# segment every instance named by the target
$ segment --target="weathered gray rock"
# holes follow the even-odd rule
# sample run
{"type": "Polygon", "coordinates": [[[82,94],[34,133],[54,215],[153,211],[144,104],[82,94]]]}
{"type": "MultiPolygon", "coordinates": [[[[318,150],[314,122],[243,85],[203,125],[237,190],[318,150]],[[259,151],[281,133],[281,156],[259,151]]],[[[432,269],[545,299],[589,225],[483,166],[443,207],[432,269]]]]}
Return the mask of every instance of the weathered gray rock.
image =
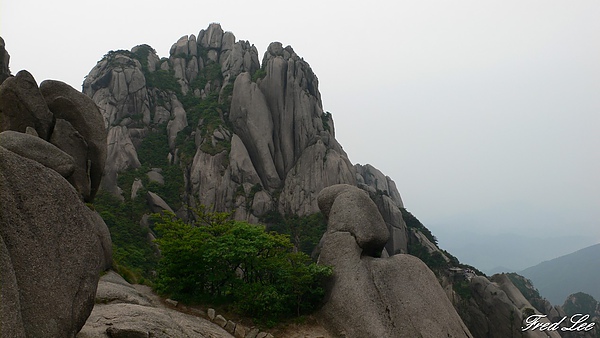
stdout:
{"type": "Polygon", "coordinates": [[[46,101],[50,110],[57,119],[63,119],[70,123],[75,130],[81,135],[87,144],[87,155],[83,160],[90,163],[86,170],[89,174],[90,188],[90,192],[84,195],[86,201],[92,201],[98,190],[104,169],[107,155],[107,132],[104,126],[104,119],[97,106],[92,99],[63,82],[51,80],[45,80],[40,85],[40,90],[46,101]]]}
{"type": "Polygon", "coordinates": [[[155,182],[161,185],[165,184],[164,180],[163,175],[162,177],[161,173],[156,170],[151,170],[146,174],[148,178],[151,182],[155,182]]]}
{"type": "Polygon", "coordinates": [[[281,195],[279,195],[284,197],[279,199],[279,211],[285,214],[307,215],[315,213],[318,209],[317,202],[317,195],[323,188],[337,184],[346,184],[355,185],[355,179],[354,171],[350,162],[345,154],[329,147],[321,140],[317,140],[314,144],[306,148],[298,160],[288,173],[285,179],[281,195]]]}
{"type": "Polygon", "coordinates": [[[172,209],[161,197],[156,194],[152,192],[148,191],[146,197],[146,198],[148,205],[152,211],[152,212],[157,213],[165,210],[174,213],[172,209]]]}
{"type": "Polygon", "coordinates": [[[231,174],[231,179],[237,183],[249,183],[253,185],[261,183],[260,179],[253,164],[249,154],[245,146],[240,137],[234,134],[231,139],[231,148],[229,158],[231,174]]]}
{"type": "Polygon", "coordinates": [[[203,319],[171,310],[134,304],[118,303],[120,304],[96,304],[86,324],[77,336],[79,338],[87,338],[114,337],[135,337],[152,337],[161,338],[184,337],[215,338],[229,338],[234,337],[223,329],[208,321],[203,319]]]}
{"type": "Polygon", "coordinates": [[[251,78],[249,73],[242,73],[235,80],[230,116],[235,132],[238,135],[245,145],[264,187],[271,189],[279,187],[281,179],[277,171],[273,157],[272,157],[275,152],[275,146],[272,138],[273,132],[273,119],[264,96],[262,92],[255,83],[251,82],[251,78]]]}
{"type": "Polygon", "coordinates": [[[328,290],[327,301],[321,311],[323,324],[336,335],[350,337],[472,337],[443,291],[435,276],[422,261],[413,256],[400,254],[385,258],[377,258],[381,253],[388,238],[387,228],[374,203],[365,191],[351,185],[336,185],[324,189],[319,195],[318,205],[328,220],[328,229],[321,241],[319,263],[334,266],[334,275],[328,290]]]}
{"type": "Polygon", "coordinates": [[[142,182],[141,179],[136,178],[132,184],[131,191],[131,196],[130,196],[132,200],[136,198],[140,189],[144,187],[142,182]]]}
{"type": "Polygon", "coordinates": [[[257,336],[260,332],[258,328],[253,328],[248,332],[244,338],[257,338],[257,336]]]}
{"type": "Polygon", "coordinates": [[[172,111],[172,115],[174,118],[167,123],[168,140],[170,148],[174,149],[175,144],[175,140],[178,132],[184,129],[187,125],[186,111],[184,109],[182,104],[178,100],[174,94],[171,98],[172,111]]]}
{"type": "Polygon", "coordinates": [[[220,25],[221,24],[215,23],[211,23],[206,30],[201,30],[198,35],[197,40],[198,40],[198,44],[204,48],[213,49],[220,49],[222,44],[223,34],[224,34],[223,30],[220,25]]]}
{"type": "Polygon", "coordinates": [[[9,53],[6,51],[5,44],[4,40],[0,36],[0,85],[7,78],[11,75],[9,67],[9,63],[10,57],[9,53]]]}
{"type": "Polygon", "coordinates": [[[68,177],[72,175],[75,169],[75,161],[73,157],[54,145],[38,137],[20,132],[8,130],[0,133],[0,145],[5,148],[19,155],[35,161],[55,171],[64,177],[68,177]]]}
{"type": "Polygon", "coordinates": [[[0,147],[0,191],[0,204],[2,208],[0,215],[0,236],[8,253],[9,263],[3,257],[0,261],[11,266],[1,266],[2,275],[16,283],[14,290],[18,290],[19,298],[18,304],[8,295],[7,301],[13,300],[14,308],[2,313],[2,324],[18,334],[22,326],[27,337],[73,337],[84,324],[92,308],[99,274],[105,264],[102,241],[97,235],[98,231],[93,212],[84,205],[71,185],[57,173],[40,164],[0,147]],[[20,313],[21,323],[9,322],[20,318],[16,313],[20,313]],[[14,279],[11,278],[10,270],[14,271],[14,279]]]}
{"type": "Polygon", "coordinates": [[[10,256],[10,254],[2,237],[0,235],[0,300],[0,318],[1,322],[0,329],[0,337],[26,337],[23,320],[21,314],[21,304],[19,297],[18,283],[10,256]]]}
{"type": "Polygon", "coordinates": [[[31,74],[25,70],[17,72],[16,76],[7,78],[0,86],[0,131],[12,130],[25,133],[28,126],[34,128],[42,139],[47,140],[50,138],[54,124],[54,117],[48,108],[35,80],[31,74]]]}
{"type": "MultiPolygon", "coordinates": [[[[521,310],[511,299],[503,289],[509,290],[510,295],[521,305],[526,305],[520,297],[515,297],[516,293],[507,285],[507,281],[514,287],[508,279],[500,278],[500,284],[493,282],[482,276],[476,276],[471,279],[470,286],[472,293],[472,298],[467,302],[466,311],[465,322],[476,337],[486,337],[497,338],[523,335],[525,337],[536,338],[549,337],[557,338],[561,336],[555,331],[521,331],[523,314],[521,310]]],[[[531,305],[523,307],[530,307],[533,312],[534,308],[531,305]]],[[[542,321],[547,322],[547,318],[542,321]]]]}
{"type": "Polygon", "coordinates": [[[133,337],[198,337],[227,338],[232,336],[221,328],[205,319],[184,314],[164,307],[157,296],[151,292],[150,287],[139,285],[132,286],[112,270],[100,278],[96,295],[96,304],[87,322],[77,336],[78,338],[133,337]]]}
{"type": "Polygon", "coordinates": [[[326,130],[323,120],[324,119],[320,94],[318,90],[318,80],[309,65],[296,54],[290,46],[283,48],[280,42],[275,42],[270,44],[263,58],[263,66],[268,74],[259,84],[260,88],[264,94],[273,117],[275,148],[275,161],[279,173],[288,171],[309,145],[326,130]]]}
{"type": "Polygon", "coordinates": [[[230,320],[228,320],[224,328],[225,328],[226,331],[232,334],[235,332],[236,324],[236,323],[230,320]]]}
{"type": "Polygon", "coordinates": [[[358,185],[365,190],[375,193],[379,192],[389,197],[397,207],[403,207],[403,203],[394,181],[389,176],[385,176],[381,171],[369,164],[364,165],[357,164],[353,165],[356,171],[358,185]],[[365,187],[361,187],[361,183],[367,186],[365,187]]]}
{"type": "Polygon", "coordinates": [[[140,62],[124,53],[115,52],[110,53],[93,68],[86,78],[83,84],[83,93],[91,98],[97,105],[105,120],[105,127],[119,124],[125,117],[140,116],[143,123],[150,124],[150,103],[142,68],[140,62]]]}
{"type": "MultiPolygon", "coordinates": [[[[371,198],[375,203],[385,222],[390,234],[390,237],[385,247],[387,252],[391,255],[408,252],[409,232],[403,218],[401,211],[395,202],[388,196],[367,189],[371,198]]],[[[361,189],[364,189],[364,185],[358,184],[361,189]]]]}
{"type": "Polygon", "coordinates": [[[104,172],[104,176],[101,182],[102,187],[108,191],[117,194],[114,190],[117,186],[117,174],[120,172],[130,168],[137,168],[141,166],[137,154],[135,147],[131,141],[127,127],[116,126],[109,129],[106,142],[107,142],[107,159],[104,172]]]}
{"type": "Polygon", "coordinates": [[[109,304],[124,303],[141,305],[150,307],[151,303],[144,295],[139,292],[128,283],[119,275],[113,271],[108,271],[105,275],[101,277],[99,281],[95,298],[95,302],[98,304],[109,304]]]}
{"type": "MultiPolygon", "coordinates": [[[[74,159],[74,172],[68,177],[68,181],[73,185],[80,195],[83,200],[91,201],[91,181],[88,175],[89,170],[88,165],[88,144],[85,139],[70,123],[65,120],[57,118],[53,133],[50,139],[51,143],[69,155],[74,159]]],[[[98,178],[101,179],[101,174],[98,178]]]]}
{"type": "Polygon", "coordinates": [[[90,213],[89,217],[92,222],[92,229],[93,233],[99,240],[101,249],[99,253],[101,271],[104,271],[112,267],[112,242],[111,235],[108,228],[106,224],[98,212],[94,212],[96,211],[90,213]]]}
{"type": "Polygon", "coordinates": [[[227,320],[221,315],[217,315],[214,320],[214,323],[224,328],[227,324],[227,320]]]}

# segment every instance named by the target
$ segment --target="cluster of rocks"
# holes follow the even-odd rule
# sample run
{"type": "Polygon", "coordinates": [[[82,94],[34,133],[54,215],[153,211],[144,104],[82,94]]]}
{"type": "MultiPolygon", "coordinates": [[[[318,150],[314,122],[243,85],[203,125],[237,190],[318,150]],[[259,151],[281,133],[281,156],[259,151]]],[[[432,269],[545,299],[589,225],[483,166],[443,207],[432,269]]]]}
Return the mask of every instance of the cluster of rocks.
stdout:
{"type": "MultiPolygon", "coordinates": [[[[134,47],[131,52],[110,53],[93,68],[83,84],[84,92],[96,102],[105,118],[108,130],[108,159],[101,187],[120,196],[121,190],[117,185],[117,173],[141,166],[136,149],[151,132],[166,123],[170,149],[169,162],[178,163],[180,150],[173,141],[182,130],[191,127],[196,147],[193,159],[183,171],[185,185],[182,200],[187,204],[199,203],[219,211],[233,211],[235,219],[255,222],[271,211],[302,216],[318,212],[317,195],[323,188],[336,184],[355,185],[367,191],[376,203],[390,233],[386,254],[407,253],[410,241],[426,241],[428,250],[443,253],[416,230],[407,228],[401,214],[402,200],[394,182],[371,165],[352,164],[336,139],[332,115],[323,111],[317,78],[310,66],[290,47],[275,41],[268,46],[260,66],[257,49],[246,41],[237,41],[232,33],[223,31],[219,24],[213,23],[196,35],[182,36],[171,48],[168,58],[159,58],[153,49],[145,45],[134,47]],[[202,119],[198,126],[187,126],[187,113],[173,91],[149,86],[144,74],[171,70],[182,91],[203,99],[210,93],[219,93],[219,102],[231,100],[229,112],[223,112],[221,124],[205,133],[202,119]],[[193,88],[206,67],[220,66],[221,77],[207,82],[203,88],[193,88]],[[212,154],[202,151],[203,141],[215,145],[221,141],[229,148],[212,154]],[[230,96],[223,92],[226,86],[234,86],[230,96]],[[263,73],[262,77],[252,76],[260,68],[263,73]],[[135,57],[147,53],[142,63],[135,57]]],[[[136,180],[131,188],[132,194],[138,191],[141,182],[136,180]]],[[[146,196],[153,204],[160,196],[146,196]]],[[[184,218],[187,210],[173,210],[184,218]]]]}
{"type": "Polygon", "coordinates": [[[194,315],[182,313],[169,308],[162,304],[159,297],[153,294],[148,286],[140,285],[131,285],[115,272],[110,271],[100,278],[95,299],[95,305],[85,325],[77,335],[77,338],[107,338],[152,337],[161,338],[184,337],[215,338],[232,338],[234,337],[221,327],[207,320],[194,315]]]}
{"type": "Polygon", "coordinates": [[[207,315],[210,320],[214,323],[224,328],[225,330],[234,335],[235,338],[275,338],[272,334],[266,332],[262,332],[257,328],[249,328],[240,324],[236,324],[234,321],[228,320],[221,315],[216,313],[215,309],[209,308],[207,311],[207,315]]]}
{"type": "Polygon", "coordinates": [[[184,172],[184,201],[214,207],[215,211],[235,211],[235,218],[255,222],[268,211],[305,215],[318,212],[316,196],[321,189],[332,184],[343,183],[356,184],[355,172],[345,153],[335,139],[332,117],[323,111],[317,79],[308,64],[289,47],[283,47],[281,43],[272,43],[265,53],[262,63],[264,78],[252,80],[252,76],[260,67],[257,49],[246,41],[237,41],[231,32],[224,32],[220,25],[215,23],[195,35],[183,36],[172,46],[168,58],[159,58],[153,49],[145,45],[134,47],[131,52],[124,51],[110,53],[93,68],[84,83],[83,90],[100,108],[108,129],[108,159],[102,186],[117,195],[121,194],[116,178],[118,173],[141,166],[136,149],[146,136],[161,125],[166,124],[170,150],[168,157],[171,163],[179,163],[180,152],[175,143],[178,133],[191,127],[196,147],[193,159],[184,172]],[[210,93],[218,93],[220,102],[231,100],[230,110],[221,113],[221,124],[205,132],[202,118],[197,126],[187,126],[187,113],[173,90],[149,85],[145,75],[157,72],[172,75],[183,92],[204,100],[210,93]],[[203,143],[226,143],[228,149],[214,153],[207,153],[200,148],[203,143]],[[220,68],[220,76],[207,81],[202,88],[198,88],[199,79],[209,69],[220,68]]]}
{"type": "Polygon", "coordinates": [[[0,122],[1,140],[4,147],[20,155],[37,161],[55,170],[70,182],[84,201],[91,202],[98,191],[106,159],[106,133],[102,116],[92,100],[63,82],[51,80],[43,81],[39,87],[31,74],[23,70],[3,82],[0,88],[0,122]]]}
{"type": "MultiPolygon", "coordinates": [[[[74,337],[84,324],[93,307],[99,273],[111,265],[112,259],[110,235],[106,225],[98,214],[87,207],[83,201],[92,201],[102,175],[106,145],[102,117],[92,100],[65,84],[55,81],[45,81],[40,89],[31,74],[23,70],[13,77],[9,74],[0,86],[0,217],[0,337],[74,337]]],[[[6,75],[8,59],[2,42],[0,52],[0,73],[6,75]]]]}

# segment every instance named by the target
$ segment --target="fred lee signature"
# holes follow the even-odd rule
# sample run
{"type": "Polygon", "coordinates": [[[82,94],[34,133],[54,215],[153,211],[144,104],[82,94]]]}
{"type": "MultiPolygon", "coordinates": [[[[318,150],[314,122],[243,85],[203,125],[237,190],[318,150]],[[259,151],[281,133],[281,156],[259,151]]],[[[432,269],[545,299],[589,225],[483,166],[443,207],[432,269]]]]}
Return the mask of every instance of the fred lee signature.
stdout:
{"type": "Polygon", "coordinates": [[[579,332],[584,331],[589,331],[593,329],[595,324],[594,322],[587,323],[590,316],[587,314],[575,314],[569,317],[564,317],[559,321],[554,323],[548,322],[542,322],[541,319],[547,317],[546,315],[536,314],[526,317],[525,322],[526,326],[522,327],[522,331],[534,330],[545,331],[555,331],[559,330],[564,331],[575,331],[579,332]],[[567,322],[565,321],[569,318],[567,322]]]}

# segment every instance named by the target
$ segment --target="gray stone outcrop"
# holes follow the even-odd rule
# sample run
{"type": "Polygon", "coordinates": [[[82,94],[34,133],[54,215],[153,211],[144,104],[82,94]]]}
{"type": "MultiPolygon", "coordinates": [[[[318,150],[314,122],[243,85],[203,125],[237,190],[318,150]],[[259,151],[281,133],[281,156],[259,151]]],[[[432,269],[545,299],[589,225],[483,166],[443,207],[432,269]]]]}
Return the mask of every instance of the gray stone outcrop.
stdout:
{"type": "Polygon", "coordinates": [[[100,185],[107,155],[107,135],[102,115],[94,102],[87,96],[61,81],[45,80],[40,85],[41,92],[55,118],[64,120],[60,124],[63,135],[54,138],[54,144],[61,143],[63,147],[58,147],[69,153],[74,153],[76,158],[81,158],[77,168],[79,184],[74,185],[83,195],[85,200],[90,202],[94,198],[100,185]]]}
{"type": "MultiPolygon", "coordinates": [[[[549,331],[531,330],[523,332],[521,328],[525,310],[540,314],[522,295],[505,275],[494,275],[491,279],[481,276],[476,276],[471,279],[469,286],[471,290],[472,298],[462,305],[466,313],[465,322],[475,337],[488,337],[495,338],[517,336],[535,338],[550,337],[557,338],[561,336],[555,331],[549,331]]],[[[542,319],[542,322],[549,322],[548,319],[542,319]]]]}
{"type": "Polygon", "coordinates": [[[9,67],[9,64],[10,56],[5,47],[5,41],[0,36],[0,85],[7,78],[11,75],[9,67]]]}
{"type": "Polygon", "coordinates": [[[75,169],[75,159],[70,155],[65,152],[54,145],[38,137],[23,133],[9,130],[0,133],[0,145],[16,154],[33,160],[55,171],[64,177],[70,177],[73,173],[75,169]]]}
{"type": "Polygon", "coordinates": [[[108,233],[104,222],[99,222],[95,215],[80,199],[75,189],[57,172],[39,163],[0,147],[0,204],[2,208],[0,215],[0,230],[2,257],[2,303],[0,316],[2,321],[1,336],[56,337],[73,337],[84,324],[92,308],[99,274],[107,265],[106,259],[111,255],[106,250],[110,248],[110,237],[105,237],[108,233]]]}
{"type": "Polygon", "coordinates": [[[389,234],[385,223],[376,206],[365,191],[351,185],[336,185],[324,189],[319,195],[319,206],[328,219],[328,229],[321,241],[321,246],[318,263],[333,266],[335,275],[329,285],[326,302],[321,311],[323,325],[337,335],[347,337],[472,337],[443,291],[435,276],[422,261],[413,256],[401,254],[386,258],[378,258],[387,242],[389,234]]]}
{"type": "Polygon", "coordinates": [[[356,173],[342,148],[335,139],[333,121],[330,115],[323,112],[317,79],[308,64],[290,48],[274,42],[263,57],[264,78],[253,82],[252,75],[261,67],[256,48],[246,41],[237,41],[233,33],[224,31],[219,24],[213,23],[196,35],[184,35],[171,46],[168,59],[159,59],[152,47],[144,45],[134,47],[131,52],[123,51],[108,53],[91,71],[84,82],[83,90],[99,107],[108,130],[108,148],[102,188],[118,196],[122,193],[117,184],[117,176],[121,172],[142,166],[136,150],[147,136],[165,124],[169,145],[168,161],[173,164],[181,164],[181,150],[176,141],[183,131],[190,133],[189,138],[195,140],[196,151],[193,155],[186,153],[184,200],[191,204],[196,201],[219,211],[235,210],[235,218],[255,222],[268,211],[277,211],[290,214],[309,215],[318,211],[316,196],[320,190],[329,185],[341,183],[356,184],[356,173]],[[183,94],[188,93],[201,100],[218,93],[220,102],[231,102],[228,111],[219,112],[222,125],[209,125],[201,117],[197,126],[188,126],[191,117],[172,89],[155,88],[152,83],[141,79],[145,72],[171,72],[183,94]],[[207,151],[205,146],[216,148],[217,144],[226,145],[223,151],[207,151]],[[253,194],[253,187],[262,189],[261,194],[253,194]],[[215,64],[220,67],[220,74],[215,74],[215,64]]]}
{"type": "Polygon", "coordinates": [[[14,77],[10,77],[5,80],[0,87],[0,131],[11,130],[25,133],[27,127],[32,127],[43,140],[49,140],[54,126],[54,117],[48,108],[46,101],[45,101],[33,76],[25,70],[21,70],[14,77]]]}
{"type": "Polygon", "coordinates": [[[134,337],[160,337],[165,338],[176,337],[227,338],[233,336],[218,326],[203,318],[181,313],[164,306],[158,297],[152,293],[149,287],[142,285],[131,285],[113,271],[109,271],[99,279],[93,311],[81,331],[77,334],[77,338],[134,337]]]}

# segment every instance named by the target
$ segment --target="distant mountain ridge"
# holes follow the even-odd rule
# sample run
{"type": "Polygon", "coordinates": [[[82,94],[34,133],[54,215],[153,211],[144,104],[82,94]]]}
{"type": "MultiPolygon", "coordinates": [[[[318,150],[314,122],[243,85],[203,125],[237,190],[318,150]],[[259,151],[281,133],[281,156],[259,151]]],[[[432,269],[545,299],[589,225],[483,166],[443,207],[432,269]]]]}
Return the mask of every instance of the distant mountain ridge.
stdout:
{"type": "Polygon", "coordinates": [[[600,299],[600,243],[560,257],[544,262],[521,271],[520,274],[530,279],[543,297],[547,298],[552,304],[558,305],[562,304],[569,295],[578,292],[584,292],[591,295],[596,299],[600,299]]]}

